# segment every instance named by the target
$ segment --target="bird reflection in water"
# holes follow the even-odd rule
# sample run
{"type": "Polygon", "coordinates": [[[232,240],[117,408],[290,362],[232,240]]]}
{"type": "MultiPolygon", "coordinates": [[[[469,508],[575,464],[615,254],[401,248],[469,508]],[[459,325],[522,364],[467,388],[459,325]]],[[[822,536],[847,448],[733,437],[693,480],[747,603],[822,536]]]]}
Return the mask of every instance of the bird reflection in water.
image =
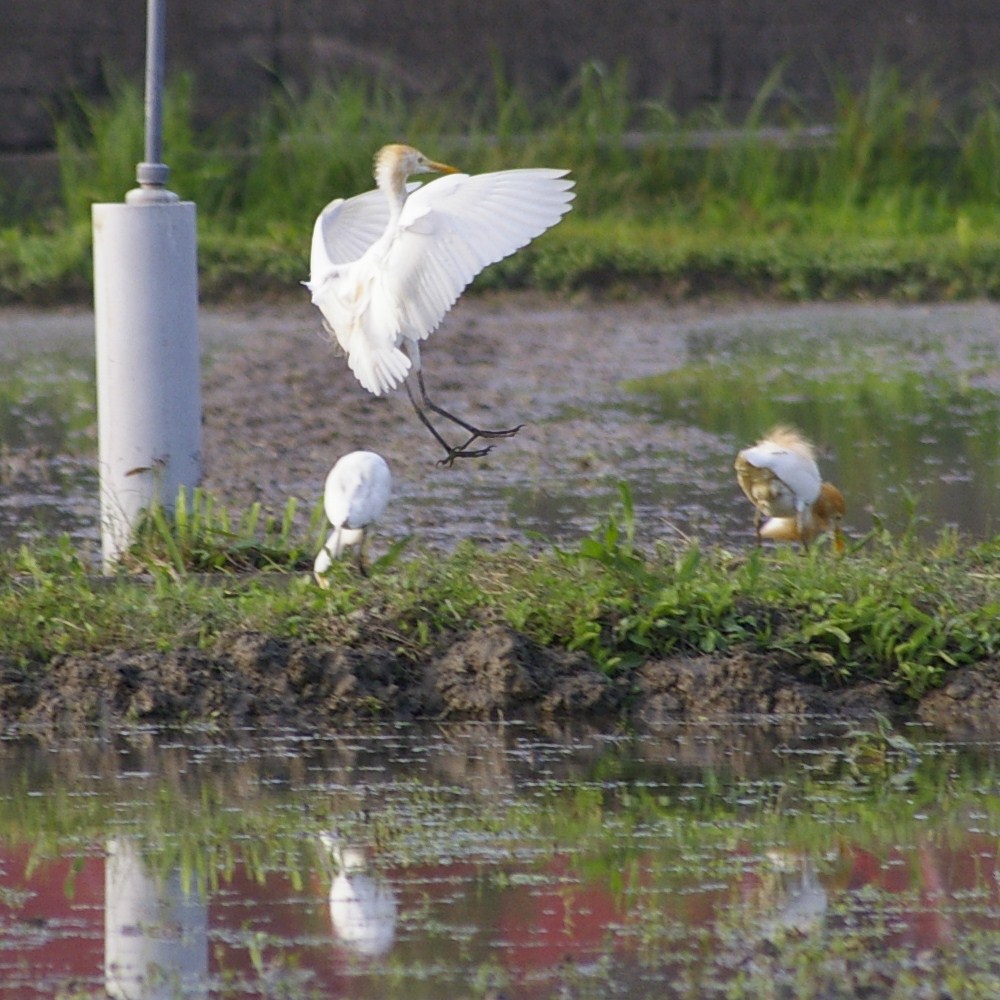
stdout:
{"type": "Polygon", "coordinates": [[[329,892],[329,904],[332,926],[336,940],[356,955],[374,958],[387,953],[394,942],[397,917],[397,903],[395,894],[388,882],[373,872],[366,849],[341,844],[333,835],[323,835],[322,842],[335,869],[329,892]]]}

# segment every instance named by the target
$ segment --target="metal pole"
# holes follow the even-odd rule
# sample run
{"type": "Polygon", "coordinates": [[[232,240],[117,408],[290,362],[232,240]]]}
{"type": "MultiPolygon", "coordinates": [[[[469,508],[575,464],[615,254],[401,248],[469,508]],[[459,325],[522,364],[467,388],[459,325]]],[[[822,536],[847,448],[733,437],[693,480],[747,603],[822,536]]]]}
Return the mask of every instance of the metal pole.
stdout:
{"type": "Polygon", "coordinates": [[[147,37],[145,95],[146,127],[145,136],[145,163],[158,164],[162,162],[162,98],[165,52],[165,6],[162,0],[149,0],[147,16],[148,24],[147,37]]]}
{"type": "Polygon", "coordinates": [[[147,0],[147,30],[145,96],[145,160],[137,165],[137,180],[141,189],[130,193],[127,199],[130,203],[155,200],[177,200],[177,196],[164,190],[169,177],[169,168],[162,161],[163,90],[165,55],[165,21],[166,5],[165,0],[147,0]]]}
{"type": "Polygon", "coordinates": [[[104,567],[109,570],[126,551],[141,513],[156,503],[172,510],[180,489],[194,487],[201,479],[201,413],[197,300],[196,212],[194,202],[182,201],[165,187],[170,171],[161,159],[165,0],[148,0],[145,160],[137,165],[138,188],[126,193],[125,203],[92,205],[102,548],[104,567]]]}

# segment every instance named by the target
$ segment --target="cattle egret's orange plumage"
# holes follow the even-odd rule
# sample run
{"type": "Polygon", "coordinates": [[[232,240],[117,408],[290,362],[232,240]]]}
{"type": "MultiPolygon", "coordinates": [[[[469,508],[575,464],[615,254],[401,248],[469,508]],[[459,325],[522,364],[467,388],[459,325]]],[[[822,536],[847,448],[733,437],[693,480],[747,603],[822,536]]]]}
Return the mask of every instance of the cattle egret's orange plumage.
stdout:
{"type": "Polygon", "coordinates": [[[836,549],[842,551],[843,542],[840,525],[846,511],[844,498],[837,488],[821,479],[812,445],[794,429],[778,426],[771,431],[754,446],[741,451],[736,458],[735,466],[738,483],[755,508],[755,530],[758,538],[798,542],[806,547],[821,534],[833,531],[836,549]]]}
{"type": "Polygon", "coordinates": [[[569,209],[574,195],[564,169],[518,169],[468,176],[403,144],[383,146],[374,159],[377,190],[331,202],[321,211],[313,229],[309,281],[305,283],[330,330],[347,355],[349,366],[362,386],[379,396],[404,382],[418,416],[448,453],[444,462],[485,454],[490,448],[468,449],[477,438],[512,436],[520,427],[485,432],[432,404],[423,385],[419,344],[435,330],[464,289],[483,268],[510,255],[555,224],[569,209]],[[462,445],[449,446],[429,420],[425,408],[453,421],[470,435],[462,445]],[[406,184],[409,175],[432,172],[446,174],[426,184],[406,184]],[[416,401],[407,379],[412,370],[417,373],[422,406],[416,401]]]}

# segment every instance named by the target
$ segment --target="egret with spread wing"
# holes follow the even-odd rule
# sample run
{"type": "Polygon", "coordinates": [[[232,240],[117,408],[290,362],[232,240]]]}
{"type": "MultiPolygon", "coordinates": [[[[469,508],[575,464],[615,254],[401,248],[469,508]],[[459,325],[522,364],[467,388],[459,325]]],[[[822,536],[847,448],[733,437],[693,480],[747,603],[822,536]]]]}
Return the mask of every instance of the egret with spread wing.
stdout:
{"type": "Polygon", "coordinates": [[[433,160],[408,145],[393,144],[383,147],[375,156],[376,189],[351,198],[334,200],[320,212],[313,229],[309,281],[305,283],[327,326],[346,353],[351,370],[363,387],[377,396],[404,383],[418,417],[447,452],[442,464],[451,465],[456,458],[484,456],[491,447],[470,448],[479,439],[513,436],[521,427],[485,431],[455,416],[429,400],[421,368],[420,343],[433,332],[464,289],[483,268],[510,255],[555,224],[568,211],[574,195],[567,171],[541,168],[515,169],[469,176],[433,160]],[[458,425],[468,437],[460,444],[450,446],[428,417],[428,410],[458,425]],[[430,172],[445,174],[426,184],[406,183],[409,175],[430,172]],[[417,375],[419,402],[407,380],[412,371],[417,375]]]}
{"type": "Polygon", "coordinates": [[[754,526],[758,541],[764,538],[800,542],[805,549],[818,536],[832,530],[837,551],[844,549],[840,525],[846,511],[845,501],[840,491],[830,483],[822,481],[812,445],[795,430],[780,426],[771,431],[755,445],[739,452],[735,464],[738,483],[755,508],[754,526]]]}
{"type": "Polygon", "coordinates": [[[333,562],[348,546],[357,545],[359,571],[366,573],[364,560],[368,529],[382,514],[387,506],[391,489],[391,476],[387,463],[380,455],[369,451],[355,451],[341,457],[327,475],[324,493],[324,510],[333,530],[314,561],[314,575],[320,586],[327,587],[326,574],[333,562]]]}

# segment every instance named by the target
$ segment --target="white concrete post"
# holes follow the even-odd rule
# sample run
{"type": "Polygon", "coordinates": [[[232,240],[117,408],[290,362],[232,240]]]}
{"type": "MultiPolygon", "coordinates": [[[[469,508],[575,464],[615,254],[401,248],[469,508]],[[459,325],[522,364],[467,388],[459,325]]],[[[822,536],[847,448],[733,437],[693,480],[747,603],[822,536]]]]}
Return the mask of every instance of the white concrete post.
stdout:
{"type": "Polygon", "coordinates": [[[139,514],[156,502],[171,510],[181,486],[194,487],[201,479],[201,414],[197,304],[196,210],[193,202],[182,202],[165,187],[170,171],[160,160],[164,0],[148,0],[146,103],[146,159],[137,168],[139,188],[126,194],[126,203],[92,205],[102,553],[105,569],[110,568],[128,547],[139,514]]]}

